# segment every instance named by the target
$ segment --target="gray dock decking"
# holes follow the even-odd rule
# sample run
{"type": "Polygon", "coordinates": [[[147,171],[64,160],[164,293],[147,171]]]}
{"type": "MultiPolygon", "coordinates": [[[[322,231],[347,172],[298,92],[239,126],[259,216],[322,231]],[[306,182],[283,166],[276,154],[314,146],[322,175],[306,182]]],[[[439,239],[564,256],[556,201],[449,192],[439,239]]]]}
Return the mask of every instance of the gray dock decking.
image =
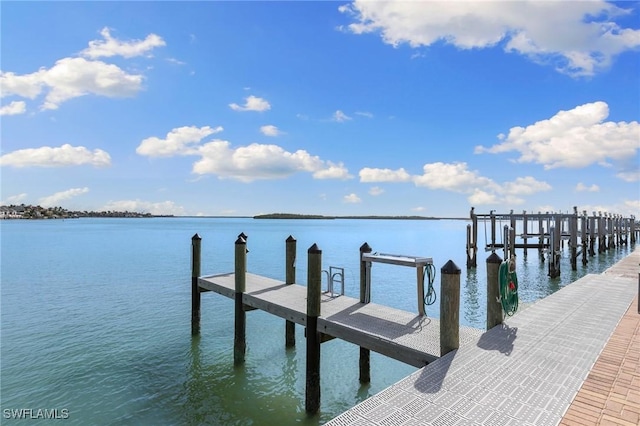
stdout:
{"type": "MultiPolygon", "coordinates": [[[[363,304],[357,299],[345,296],[333,297],[323,294],[321,304],[321,315],[318,319],[318,330],[329,336],[341,339],[417,367],[421,367],[440,357],[440,328],[438,319],[423,316],[373,303],[363,304]]],[[[288,285],[283,282],[258,275],[246,273],[246,291],[243,295],[243,303],[248,306],[259,309],[306,327],[306,306],[307,290],[306,286],[295,284],[288,285]]],[[[215,292],[230,298],[235,298],[235,274],[230,273],[201,277],[197,280],[201,289],[215,292]]],[[[460,326],[460,345],[479,339],[483,331],[470,327],[460,326]]]]}
{"type": "Polygon", "coordinates": [[[539,301],[497,326],[407,377],[328,422],[327,426],[361,425],[558,425],[619,321],[638,292],[640,247],[603,273],[588,275],[539,301]]]}

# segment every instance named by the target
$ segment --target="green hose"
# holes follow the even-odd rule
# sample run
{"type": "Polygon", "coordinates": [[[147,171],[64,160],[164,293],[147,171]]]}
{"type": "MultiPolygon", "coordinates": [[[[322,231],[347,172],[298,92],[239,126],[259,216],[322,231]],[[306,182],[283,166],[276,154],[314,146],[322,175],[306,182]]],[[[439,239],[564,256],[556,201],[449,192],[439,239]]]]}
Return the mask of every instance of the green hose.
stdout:
{"type": "Polygon", "coordinates": [[[423,302],[426,309],[426,305],[432,305],[436,300],[436,293],[433,284],[435,280],[436,272],[434,264],[428,264],[424,266],[423,280],[423,284],[426,275],[428,284],[427,291],[423,298],[423,302]]]}
{"type": "Polygon", "coordinates": [[[518,285],[517,276],[515,270],[515,261],[512,257],[510,260],[506,260],[501,263],[499,270],[499,281],[500,297],[502,308],[506,316],[511,316],[518,310],[518,285]]]}

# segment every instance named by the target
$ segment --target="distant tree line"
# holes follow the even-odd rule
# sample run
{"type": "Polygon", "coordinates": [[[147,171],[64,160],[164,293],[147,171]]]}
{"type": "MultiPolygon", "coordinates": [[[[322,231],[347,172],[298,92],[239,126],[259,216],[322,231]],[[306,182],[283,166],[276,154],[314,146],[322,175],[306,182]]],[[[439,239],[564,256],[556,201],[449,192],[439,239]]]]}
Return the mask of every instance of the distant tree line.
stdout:
{"type": "Polygon", "coordinates": [[[71,211],[58,206],[54,207],[46,207],[21,204],[19,205],[0,206],[0,217],[4,219],[62,219],[88,217],[121,217],[132,218],[159,217],[150,213],[145,213],[124,211],[71,211]]]}

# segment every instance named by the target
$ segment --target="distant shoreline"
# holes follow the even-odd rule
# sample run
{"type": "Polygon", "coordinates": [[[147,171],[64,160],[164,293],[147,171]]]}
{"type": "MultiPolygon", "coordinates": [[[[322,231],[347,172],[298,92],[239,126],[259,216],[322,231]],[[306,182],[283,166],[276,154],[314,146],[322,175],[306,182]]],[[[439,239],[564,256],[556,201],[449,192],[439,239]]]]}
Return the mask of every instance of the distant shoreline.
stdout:
{"type": "Polygon", "coordinates": [[[369,219],[392,220],[467,220],[470,218],[452,218],[420,216],[415,215],[405,216],[366,215],[334,216],[316,215],[281,213],[272,213],[270,214],[266,214],[253,216],[253,219],[296,219],[315,220],[322,219],[326,220],[349,219],[369,219]]]}

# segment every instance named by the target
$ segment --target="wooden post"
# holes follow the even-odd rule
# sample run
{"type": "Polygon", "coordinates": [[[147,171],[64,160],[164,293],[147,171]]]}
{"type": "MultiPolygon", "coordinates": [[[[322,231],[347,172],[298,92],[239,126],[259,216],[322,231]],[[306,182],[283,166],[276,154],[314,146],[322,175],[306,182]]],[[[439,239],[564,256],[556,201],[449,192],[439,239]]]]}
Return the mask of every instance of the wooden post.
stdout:
{"type": "Polygon", "coordinates": [[[441,269],[440,325],[440,355],[443,356],[448,353],[459,348],[459,321],[460,299],[460,283],[461,269],[450,259],[441,269]]]}
{"type": "Polygon", "coordinates": [[[197,335],[200,333],[201,301],[201,296],[198,284],[198,278],[201,272],[201,238],[197,233],[192,236],[192,278],[191,282],[192,286],[192,306],[191,327],[192,335],[197,335]]]}
{"type": "Polygon", "coordinates": [[[527,211],[523,210],[523,227],[522,225],[523,231],[523,254],[526,259],[527,255],[527,251],[528,247],[527,245],[528,227],[528,222],[526,212],[527,211]]]}
{"type": "Polygon", "coordinates": [[[474,211],[474,207],[471,207],[470,216],[472,224],[467,226],[467,269],[473,268],[477,267],[477,231],[478,233],[477,224],[477,216],[474,211]]]}
{"type": "Polygon", "coordinates": [[[472,231],[472,225],[470,224],[468,225],[467,226],[467,241],[466,248],[467,260],[466,264],[467,268],[468,269],[472,268],[473,260],[472,261],[473,255],[473,244],[471,239],[472,231]]]}
{"type": "Polygon", "coordinates": [[[425,295],[424,290],[424,272],[425,272],[423,267],[416,267],[417,283],[417,291],[418,313],[421,317],[425,315],[424,296],[425,295]]]}
{"type": "Polygon", "coordinates": [[[598,211],[598,253],[600,254],[606,251],[606,247],[605,226],[605,218],[602,217],[602,213],[598,211]]]}
{"type": "Polygon", "coordinates": [[[487,330],[488,330],[503,322],[503,318],[502,307],[500,302],[499,279],[499,270],[502,260],[496,253],[492,253],[486,260],[487,278],[487,330]]]}
{"type": "Polygon", "coordinates": [[[308,250],[307,305],[307,323],[306,338],[307,342],[306,361],[306,388],[305,409],[307,413],[314,414],[318,412],[320,405],[320,347],[321,341],[317,326],[320,313],[321,291],[321,276],[322,252],[315,243],[308,250]]]}
{"type": "Polygon", "coordinates": [[[595,256],[595,252],[596,232],[596,228],[597,224],[596,219],[596,214],[594,210],[593,215],[593,216],[589,218],[589,256],[595,256]]]}
{"type": "Polygon", "coordinates": [[[492,252],[495,252],[496,234],[496,219],[495,215],[494,210],[490,211],[491,232],[491,248],[492,252]]]}
{"type": "Polygon", "coordinates": [[[582,215],[581,222],[581,234],[582,256],[582,264],[587,266],[588,262],[587,254],[588,250],[588,236],[587,232],[588,222],[588,218],[586,210],[584,210],[582,215]]]}
{"type": "Polygon", "coordinates": [[[538,250],[539,252],[539,256],[542,262],[544,262],[544,250],[543,245],[544,247],[545,233],[544,222],[542,216],[540,212],[538,212],[538,219],[539,241],[539,246],[538,250]]]}
{"type": "Polygon", "coordinates": [[[235,316],[234,339],[234,364],[240,364],[244,362],[246,349],[246,313],[243,304],[243,294],[246,290],[246,242],[243,238],[239,236],[235,243],[235,316]]]}
{"type": "MultiPolygon", "coordinates": [[[[555,278],[560,276],[559,251],[559,230],[556,226],[550,227],[550,252],[548,270],[548,277],[555,278]]],[[[557,220],[555,224],[557,226],[557,220]]]]}
{"type": "Polygon", "coordinates": [[[577,237],[578,225],[578,215],[577,208],[578,207],[574,206],[574,214],[569,217],[569,222],[570,244],[570,255],[571,267],[573,271],[577,271],[577,249],[578,241],[577,237]]]}
{"type": "MultiPolygon", "coordinates": [[[[296,257],[296,248],[297,242],[291,235],[286,239],[285,248],[285,284],[289,285],[295,283],[296,277],[296,269],[295,265],[296,257]]],[[[286,320],[285,329],[285,347],[295,347],[295,323],[292,321],[286,320]]]]}
{"type": "MultiPolygon", "coordinates": [[[[366,242],[360,247],[360,303],[369,303],[370,299],[370,271],[371,263],[362,260],[362,255],[365,253],[371,253],[372,249],[366,242]]],[[[370,383],[370,350],[361,346],[359,349],[359,379],[360,383],[370,383]]]]}

